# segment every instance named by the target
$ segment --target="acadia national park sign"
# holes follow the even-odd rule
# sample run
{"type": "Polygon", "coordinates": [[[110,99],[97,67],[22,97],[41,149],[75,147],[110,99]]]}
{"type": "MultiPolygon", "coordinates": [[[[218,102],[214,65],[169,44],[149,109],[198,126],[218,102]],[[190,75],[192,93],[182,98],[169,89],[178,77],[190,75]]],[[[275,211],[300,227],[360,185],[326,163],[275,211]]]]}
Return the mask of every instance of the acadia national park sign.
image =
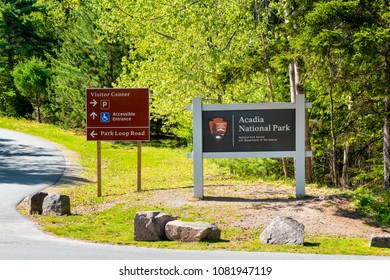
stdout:
{"type": "Polygon", "coordinates": [[[203,152],[209,152],[258,151],[291,151],[295,150],[295,110],[289,109],[284,110],[246,110],[224,111],[206,111],[202,113],[203,139],[203,152]]]}
{"type": "Polygon", "coordinates": [[[305,197],[305,156],[311,156],[311,151],[305,151],[305,116],[306,108],[311,108],[311,103],[305,103],[305,95],[297,95],[295,103],[263,103],[241,104],[202,104],[202,98],[194,98],[192,105],[188,109],[193,111],[193,152],[188,156],[193,158],[194,166],[194,197],[203,198],[203,158],[286,158],[291,157],[296,159],[296,197],[305,197]]]}

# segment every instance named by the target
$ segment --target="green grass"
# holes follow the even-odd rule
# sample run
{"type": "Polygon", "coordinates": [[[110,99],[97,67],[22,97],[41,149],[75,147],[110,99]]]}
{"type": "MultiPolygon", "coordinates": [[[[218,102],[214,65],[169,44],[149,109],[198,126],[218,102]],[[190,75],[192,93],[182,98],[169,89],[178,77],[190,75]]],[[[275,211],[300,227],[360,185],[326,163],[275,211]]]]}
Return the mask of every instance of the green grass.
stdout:
{"type": "MultiPolygon", "coordinates": [[[[44,230],[59,236],[90,241],[160,248],[203,250],[224,250],[329,254],[383,255],[390,256],[390,250],[368,247],[368,239],[322,236],[306,236],[305,246],[267,245],[260,243],[259,238],[262,229],[243,229],[231,225],[232,221],[243,218],[229,203],[221,204],[210,203],[206,206],[200,206],[195,203],[180,205],[169,204],[155,198],[168,192],[186,196],[188,202],[197,202],[192,197],[192,160],[186,158],[187,149],[183,148],[171,148],[144,142],[142,149],[142,192],[136,192],[136,144],[126,144],[102,143],[103,173],[103,197],[97,197],[96,176],[96,143],[86,141],[84,136],[50,125],[7,118],[0,118],[0,127],[19,131],[42,137],[57,143],[69,150],[76,152],[79,156],[79,162],[85,171],[80,175],[82,180],[75,180],[60,190],[62,194],[70,195],[73,214],[68,216],[36,216],[32,217],[44,230]],[[178,216],[183,221],[205,221],[216,223],[222,231],[221,242],[198,242],[184,243],[167,241],[151,242],[143,242],[133,241],[133,219],[137,211],[157,210],[178,216]]],[[[205,160],[205,184],[228,185],[242,184],[246,185],[261,183],[260,179],[247,180],[229,176],[224,169],[220,169],[213,161],[205,160]]]]}
{"type": "MultiPolygon", "coordinates": [[[[168,241],[148,242],[133,241],[133,223],[132,219],[137,211],[152,210],[154,207],[130,207],[125,204],[119,204],[105,211],[91,213],[86,215],[73,215],[66,217],[47,216],[39,218],[40,222],[44,225],[44,229],[59,236],[71,238],[91,241],[140,246],[155,248],[166,248],[188,250],[225,250],[273,252],[281,252],[323,254],[365,255],[390,256],[389,249],[375,248],[369,247],[367,239],[361,238],[350,238],[317,236],[309,236],[305,238],[305,246],[293,245],[270,245],[262,244],[259,240],[261,230],[249,230],[243,231],[237,228],[226,226],[219,226],[222,230],[221,242],[206,242],[184,243],[168,241]]],[[[175,209],[163,209],[164,211],[175,209]]]]}

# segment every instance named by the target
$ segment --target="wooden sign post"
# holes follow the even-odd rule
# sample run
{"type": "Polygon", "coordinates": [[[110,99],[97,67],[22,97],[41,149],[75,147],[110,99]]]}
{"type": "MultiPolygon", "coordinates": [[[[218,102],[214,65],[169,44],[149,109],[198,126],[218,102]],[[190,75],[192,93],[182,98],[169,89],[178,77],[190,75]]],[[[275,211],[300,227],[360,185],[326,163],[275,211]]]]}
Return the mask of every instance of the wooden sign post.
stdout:
{"type": "Polygon", "coordinates": [[[102,194],[101,188],[102,190],[101,183],[101,148],[101,141],[97,141],[96,144],[97,142],[97,195],[99,198],[102,194]]]}
{"type": "Polygon", "coordinates": [[[137,191],[141,191],[141,181],[142,177],[141,175],[142,169],[141,171],[142,163],[142,143],[141,141],[137,141],[137,191]]]}

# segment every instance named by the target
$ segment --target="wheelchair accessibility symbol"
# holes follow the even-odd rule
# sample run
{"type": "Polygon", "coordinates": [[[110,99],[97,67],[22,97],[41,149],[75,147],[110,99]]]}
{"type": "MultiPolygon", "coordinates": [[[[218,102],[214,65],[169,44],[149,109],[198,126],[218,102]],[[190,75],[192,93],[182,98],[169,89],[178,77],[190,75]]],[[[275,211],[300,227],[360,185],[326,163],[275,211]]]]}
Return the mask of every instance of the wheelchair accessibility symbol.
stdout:
{"type": "Polygon", "coordinates": [[[104,112],[100,113],[100,122],[102,122],[106,123],[110,122],[110,113],[108,112],[104,112]]]}

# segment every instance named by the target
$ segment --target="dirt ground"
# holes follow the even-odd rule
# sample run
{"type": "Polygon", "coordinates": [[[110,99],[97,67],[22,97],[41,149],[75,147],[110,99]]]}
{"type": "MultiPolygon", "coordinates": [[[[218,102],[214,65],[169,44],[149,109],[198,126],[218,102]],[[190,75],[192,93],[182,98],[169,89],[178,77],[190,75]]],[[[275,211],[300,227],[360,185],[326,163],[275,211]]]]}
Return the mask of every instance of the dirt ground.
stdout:
{"type": "MultiPolygon", "coordinates": [[[[243,229],[253,229],[264,228],[270,223],[272,219],[278,216],[288,216],[304,224],[306,233],[311,235],[322,234],[330,236],[363,237],[368,237],[373,233],[390,233],[390,228],[382,229],[373,224],[371,224],[357,212],[352,203],[346,198],[340,195],[331,195],[321,194],[321,190],[312,189],[306,190],[307,196],[303,199],[295,199],[295,189],[291,188],[268,185],[255,185],[251,186],[241,185],[227,185],[223,186],[206,186],[204,190],[204,200],[191,199],[192,187],[185,191],[171,190],[166,190],[154,191],[152,195],[145,202],[155,203],[157,199],[166,206],[183,206],[187,205],[206,206],[220,206],[221,209],[229,209],[229,213],[235,213],[242,218],[229,220],[229,225],[240,227],[243,229]]],[[[229,219],[218,212],[216,215],[221,215],[221,219],[229,219]]]]}
{"type": "MultiPolygon", "coordinates": [[[[352,203],[345,197],[335,194],[330,194],[326,191],[316,188],[306,188],[306,199],[295,199],[295,188],[262,184],[262,185],[234,185],[204,186],[204,200],[193,199],[193,187],[162,190],[153,190],[145,199],[137,202],[144,205],[164,205],[168,207],[192,206],[210,206],[210,209],[221,209],[221,211],[215,211],[216,218],[230,225],[244,229],[254,229],[265,228],[276,216],[288,216],[304,224],[306,233],[311,235],[322,234],[330,236],[361,237],[367,238],[372,234],[390,233],[390,228],[380,228],[363,217],[358,213],[352,203]],[[229,219],[229,215],[235,217],[229,219]]],[[[77,156],[73,153],[62,149],[67,162],[67,169],[64,176],[58,185],[51,189],[61,188],[62,185],[69,183],[67,179],[75,180],[80,174],[81,170],[77,163],[77,156]]],[[[112,204],[104,206],[100,210],[114,206],[112,204]]]]}

